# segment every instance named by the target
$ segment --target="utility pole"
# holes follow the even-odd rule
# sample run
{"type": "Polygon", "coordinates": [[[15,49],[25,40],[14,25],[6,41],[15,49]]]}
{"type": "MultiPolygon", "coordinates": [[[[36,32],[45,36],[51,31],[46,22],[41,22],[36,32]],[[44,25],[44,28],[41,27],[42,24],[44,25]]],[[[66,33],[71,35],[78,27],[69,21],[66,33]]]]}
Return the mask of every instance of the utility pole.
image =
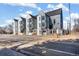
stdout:
{"type": "Polygon", "coordinates": [[[69,27],[70,25],[70,31],[69,31],[71,35],[71,7],[69,2],[69,14],[70,22],[69,27]]]}

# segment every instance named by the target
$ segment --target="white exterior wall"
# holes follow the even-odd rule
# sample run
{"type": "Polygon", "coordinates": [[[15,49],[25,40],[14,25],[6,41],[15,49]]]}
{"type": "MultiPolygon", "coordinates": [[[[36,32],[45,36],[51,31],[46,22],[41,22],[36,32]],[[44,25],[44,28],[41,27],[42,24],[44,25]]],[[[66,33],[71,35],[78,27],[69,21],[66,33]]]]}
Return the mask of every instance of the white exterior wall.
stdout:
{"type": "Polygon", "coordinates": [[[42,10],[37,17],[37,35],[41,35],[46,33],[43,33],[43,27],[45,31],[46,27],[46,17],[44,12],[42,10]],[[41,18],[44,17],[44,20],[41,18]],[[44,26],[41,25],[44,23],[44,26]]]}
{"type": "Polygon", "coordinates": [[[29,23],[27,18],[26,21],[26,35],[29,35],[29,23]]]}
{"type": "Polygon", "coordinates": [[[14,35],[18,34],[18,21],[15,21],[14,19],[13,30],[14,34],[13,32],[14,35]]]}
{"type": "Polygon", "coordinates": [[[15,21],[13,21],[13,34],[15,35],[16,34],[15,27],[15,21]]]}
{"type": "Polygon", "coordinates": [[[18,20],[18,34],[22,33],[21,32],[20,24],[20,20],[18,20]]]}
{"type": "Polygon", "coordinates": [[[26,35],[30,35],[29,28],[29,18],[31,18],[31,17],[28,13],[25,18],[26,18],[26,35]]]}
{"type": "Polygon", "coordinates": [[[39,16],[41,15],[37,16],[37,35],[41,35],[41,16],[39,16]]]}

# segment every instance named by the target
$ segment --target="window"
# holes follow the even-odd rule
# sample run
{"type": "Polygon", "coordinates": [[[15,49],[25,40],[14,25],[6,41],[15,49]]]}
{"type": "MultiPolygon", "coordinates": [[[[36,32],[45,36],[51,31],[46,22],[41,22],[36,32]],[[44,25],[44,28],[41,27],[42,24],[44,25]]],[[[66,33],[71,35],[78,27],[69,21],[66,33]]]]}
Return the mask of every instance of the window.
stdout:
{"type": "Polygon", "coordinates": [[[32,27],[30,24],[29,27],[32,27]]]}
{"type": "Polygon", "coordinates": [[[54,20],[54,25],[56,22],[54,18],[54,20]]]}
{"type": "Polygon", "coordinates": [[[41,18],[39,16],[39,22],[41,18]]]}
{"type": "Polygon", "coordinates": [[[33,20],[29,19],[29,23],[30,22],[33,20]]]}
{"type": "Polygon", "coordinates": [[[42,16],[42,20],[44,20],[44,16],[42,16]]]}
{"type": "Polygon", "coordinates": [[[43,21],[42,26],[45,26],[45,23],[43,21]]]}

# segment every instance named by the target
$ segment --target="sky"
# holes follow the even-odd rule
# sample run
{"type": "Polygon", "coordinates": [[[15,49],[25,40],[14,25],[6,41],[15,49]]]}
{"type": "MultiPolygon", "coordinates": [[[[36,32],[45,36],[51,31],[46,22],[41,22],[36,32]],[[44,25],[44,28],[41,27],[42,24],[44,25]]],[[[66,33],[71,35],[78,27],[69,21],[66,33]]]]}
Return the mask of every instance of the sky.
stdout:
{"type": "MultiPolygon", "coordinates": [[[[30,3],[32,4],[28,3],[0,3],[0,26],[7,26],[5,25],[10,24],[13,20],[13,19],[24,15],[27,14],[37,15],[39,12],[40,11],[42,10],[46,12],[54,10],[61,8],[63,9],[63,18],[64,28],[68,27],[67,26],[67,22],[68,22],[70,18],[69,17],[69,4],[67,3],[30,3]]],[[[79,16],[79,4],[71,3],[70,6],[70,14],[71,18],[78,18],[79,16]]],[[[73,22],[72,20],[72,24],[73,26],[73,22]]]]}

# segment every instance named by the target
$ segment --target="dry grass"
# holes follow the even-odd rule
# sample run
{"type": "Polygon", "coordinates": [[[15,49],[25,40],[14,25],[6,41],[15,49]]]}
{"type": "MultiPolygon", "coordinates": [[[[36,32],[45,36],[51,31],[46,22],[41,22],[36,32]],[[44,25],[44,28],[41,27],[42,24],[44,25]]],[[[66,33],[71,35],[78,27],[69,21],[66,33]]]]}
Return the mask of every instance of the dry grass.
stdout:
{"type": "Polygon", "coordinates": [[[63,35],[57,36],[56,34],[52,35],[48,35],[38,36],[37,35],[31,36],[21,35],[17,36],[13,36],[13,35],[10,36],[6,35],[8,36],[4,35],[0,37],[2,37],[4,38],[0,38],[0,42],[1,42],[0,45],[1,47],[1,45],[4,46],[6,45],[7,47],[12,45],[13,46],[18,44],[19,43],[25,44],[22,46],[26,46],[24,47],[31,45],[29,46],[36,44],[42,44],[44,42],[51,41],[55,41],[62,40],[60,41],[65,40],[74,40],[79,39],[79,33],[75,34],[74,33],[67,35],[63,35]],[[4,37],[4,36],[5,36],[6,37],[4,37]],[[4,40],[5,41],[3,41],[3,40],[4,40]],[[2,40],[2,41],[1,41],[1,40],[2,40]]]}
{"type": "Polygon", "coordinates": [[[42,36],[42,39],[47,40],[56,40],[54,41],[59,40],[71,40],[69,39],[74,40],[79,39],[79,33],[75,34],[74,32],[72,35],[72,33],[68,35],[55,35],[57,34],[53,35],[48,35],[42,36]]]}

